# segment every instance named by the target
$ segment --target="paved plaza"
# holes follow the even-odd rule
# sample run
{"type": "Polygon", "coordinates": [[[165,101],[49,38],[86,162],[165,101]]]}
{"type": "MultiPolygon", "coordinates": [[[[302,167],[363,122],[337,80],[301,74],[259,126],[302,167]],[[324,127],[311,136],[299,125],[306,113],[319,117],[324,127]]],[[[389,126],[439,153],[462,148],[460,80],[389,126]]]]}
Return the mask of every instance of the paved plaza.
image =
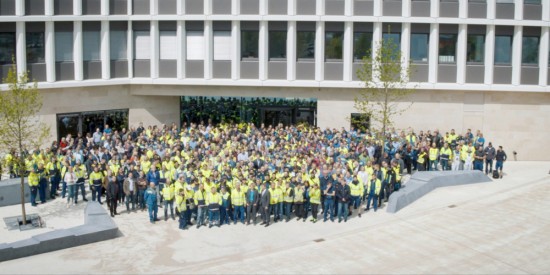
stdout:
{"type": "MultiPolygon", "coordinates": [[[[184,231],[178,230],[177,221],[161,221],[154,225],[149,224],[146,212],[128,213],[119,206],[120,215],[114,218],[124,236],[117,239],[0,263],[0,273],[221,273],[478,273],[548,273],[550,269],[550,244],[550,187],[549,162],[507,162],[505,178],[494,182],[437,189],[396,214],[389,214],[383,209],[375,213],[369,212],[359,218],[355,216],[346,223],[315,223],[296,221],[277,223],[269,227],[233,225],[210,229],[193,227],[184,231]]],[[[63,204],[54,202],[61,216],[66,209],[63,204]]],[[[0,243],[9,241],[3,231],[0,243]]],[[[49,217],[56,211],[48,209],[49,217]]],[[[5,210],[0,208],[0,213],[5,214],[5,210]]]]}

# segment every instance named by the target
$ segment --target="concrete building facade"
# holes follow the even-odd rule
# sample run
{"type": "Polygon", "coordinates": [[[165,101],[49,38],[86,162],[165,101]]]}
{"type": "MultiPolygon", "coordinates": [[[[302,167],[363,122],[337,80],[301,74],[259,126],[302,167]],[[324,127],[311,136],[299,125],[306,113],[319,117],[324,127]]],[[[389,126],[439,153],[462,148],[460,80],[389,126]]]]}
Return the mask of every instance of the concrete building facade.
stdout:
{"type": "MultiPolygon", "coordinates": [[[[45,102],[40,117],[52,127],[52,140],[58,138],[62,114],[117,110],[125,110],[129,126],[180,122],[180,96],[308,98],[317,100],[316,126],[350,128],[349,116],[354,112],[354,99],[362,85],[355,74],[364,53],[383,39],[393,39],[399,43],[402,54],[415,68],[411,81],[417,90],[407,101],[415,104],[396,121],[396,128],[455,130],[462,134],[468,129],[479,130],[496,145],[503,145],[508,152],[517,151],[519,160],[549,160],[550,156],[539,148],[550,138],[550,73],[549,69],[550,33],[550,0],[247,0],[0,0],[0,75],[5,76],[14,55],[18,72],[28,71],[43,93],[45,102]]],[[[8,85],[0,84],[2,90],[8,85]]]]}

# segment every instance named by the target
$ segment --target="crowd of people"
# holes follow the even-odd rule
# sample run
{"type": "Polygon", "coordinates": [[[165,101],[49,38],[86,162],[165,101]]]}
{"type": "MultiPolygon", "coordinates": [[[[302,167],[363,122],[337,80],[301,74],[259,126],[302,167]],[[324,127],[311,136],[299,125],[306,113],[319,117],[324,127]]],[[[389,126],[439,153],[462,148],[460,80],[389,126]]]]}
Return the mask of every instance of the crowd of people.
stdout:
{"type": "MultiPolygon", "coordinates": [[[[179,218],[179,228],[184,229],[189,225],[213,227],[233,223],[269,225],[273,222],[296,220],[315,222],[319,220],[345,222],[355,213],[358,218],[372,207],[375,213],[388,199],[390,195],[400,190],[402,175],[416,171],[485,169],[485,173],[492,173],[494,161],[501,177],[506,154],[500,145],[496,150],[490,142],[486,142],[481,132],[458,134],[453,130],[442,135],[438,130],[415,133],[411,130],[397,132],[392,128],[385,136],[366,133],[353,129],[324,129],[306,126],[256,126],[250,123],[213,125],[209,123],[189,124],[184,123],[180,128],[176,124],[145,127],[141,124],[135,128],[115,130],[106,125],[103,132],[98,129],[85,137],[69,135],[50,147],[25,153],[25,163],[31,194],[31,205],[36,206],[37,196],[42,203],[57,196],[67,200],[67,207],[78,203],[79,196],[87,202],[87,191],[91,191],[93,200],[102,204],[104,196],[112,217],[119,214],[119,208],[125,208],[127,213],[148,210],[150,223],[159,222],[159,207],[164,209],[164,220],[179,218]]],[[[17,155],[13,151],[4,157],[12,178],[17,176],[13,160],[17,155]]]]}

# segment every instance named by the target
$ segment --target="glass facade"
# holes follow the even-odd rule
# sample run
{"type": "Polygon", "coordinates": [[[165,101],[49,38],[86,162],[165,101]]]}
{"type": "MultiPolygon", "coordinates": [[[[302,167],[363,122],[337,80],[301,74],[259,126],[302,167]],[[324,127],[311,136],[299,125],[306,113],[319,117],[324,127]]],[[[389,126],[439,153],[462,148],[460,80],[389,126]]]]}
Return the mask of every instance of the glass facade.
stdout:
{"type": "Polygon", "coordinates": [[[127,58],[127,31],[124,31],[118,30],[116,31],[111,31],[110,34],[110,59],[113,60],[126,60],[127,58]]]}
{"type": "Polygon", "coordinates": [[[369,55],[372,48],[372,33],[362,32],[355,32],[354,35],[353,53],[353,57],[355,61],[362,60],[364,56],[369,55]]]}
{"type": "Polygon", "coordinates": [[[468,35],[467,42],[467,62],[478,63],[482,63],[484,62],[485,48],[485,36],[483,35],[468,35]]]}
{"type": "Polygon", "coordinates": [[[494,63],[496,64],[500,64],[507,65],[511,64],[512,44],[512,36],[495,36],[495,44],[494,63]]]}
{"type": "Polygon", "coordinates": [[[343,50],[343,32],[326,32],[325,35],[325,60],[342,60],[343,50]]]}
{"type": "Polygon", "coordinates": [[[456,63],[456,51],[457,35],[455,34],[440,34],[439,37],[439,63],[456,63]]]}
{"type": "Polygon", "coordinates": [[[315,32],[313,31],[298,31],[297,34],[297,58],[300,59],[313,59],[315,55],[315,32]]]}
{"type": "Polygon", "coordinates": [[[538,63],[539,47],[539,37],[533,36],[529,36],[527,37],[523,37],[522,42],[522,64],[531,65],[537,65],[538,63]]]}
{"type": "Polygon", "coordinates": [[[27,63],[45,63],[45,41],[44,32],[26,32],[26,47],[27,63]]]}
{"type": "Polygon", "coordinates": [[[15,58],[16,48],[15,32],[0,32],[0,65],[5,64],[11,64],[12,62],[12,58],[15,58]]]}
{"type": "Polygon", "coordinates": [[[269,59],[285,60],[286,58],[287,40],[287,32],[285,31],[270,31],[269,34],[269,59]]]}
{"type": "Polygon", "coordinates": [[[98,31],[84,31],[83,34],[83,60],[86,61],[97,61],[101,60],[100,52],[101,44],[101,39],[100,32],[98,31]]]}
{"type": "Polygon", "coordinates": [[[411,61],[416,62],[427,62],[428,60],[429,38],[429,34],[413,33],[411,34],[410,57],[411,61]]]}
{"type": "Polygon", "coordinates": [[[257,31],[241,31],[241,57],[244,59],[256,59],[259,57],[258,50],[259,36],[259,32],[257,31]]]}

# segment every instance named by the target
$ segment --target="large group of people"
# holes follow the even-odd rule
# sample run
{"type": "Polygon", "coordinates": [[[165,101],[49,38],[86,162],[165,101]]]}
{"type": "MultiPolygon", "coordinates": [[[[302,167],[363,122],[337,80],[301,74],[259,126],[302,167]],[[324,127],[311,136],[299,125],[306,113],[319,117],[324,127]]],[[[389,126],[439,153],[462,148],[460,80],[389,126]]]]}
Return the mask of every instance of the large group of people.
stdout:
{"type": "MultiPolygon", "coordinates": [[[[150,223],[159,222],[159,207],[164,209],[164,220],[179,218],[179,228],[184,229],[191,225],[212,227],[233,223],[269,225],[274,222],[295,220],[315,222],[319,220],[345,222],[354,214],[359,217],[372,208],[374,212],[382,206],[393,192],[398,192],[402,184],[402,175],[416,171],[485,169],[485,173],[492,173],[493,167],[501,173],[506,156],[502,147],[495,149],[479,131],[474,135],[469,129],[465,134],[458,134],[453,130],[441,135],[438,130],[415,133],[412,129],[398,132],[392,129],[382,136],[351,129],[323,129],[307,126],[256,126],[251,123],[213,125],[209,123],[189,124],[184,123],[180,128],[177,124],[145,127],[141,124],[135,128],[115,130],[106,125],[102,133],[98,128],[95,133],[76,137],[68,136],[46,148],[25,153],[25,163],[31,194],[31,205],[36,206],[38,197],[42,203],[59,196],[67,200],[67,207],[78,203],[79,196],[87,202],[87,191],[92,191],[91,199],[102,204],[105,197],[111,216],[119,215],[119,208],[125,208],[127,213],[148,210],[150,223]]],[[[13,151],[4,157],[12,178],[16,177],[18,168],[9,160],[18,157],[13,151]]]]}

